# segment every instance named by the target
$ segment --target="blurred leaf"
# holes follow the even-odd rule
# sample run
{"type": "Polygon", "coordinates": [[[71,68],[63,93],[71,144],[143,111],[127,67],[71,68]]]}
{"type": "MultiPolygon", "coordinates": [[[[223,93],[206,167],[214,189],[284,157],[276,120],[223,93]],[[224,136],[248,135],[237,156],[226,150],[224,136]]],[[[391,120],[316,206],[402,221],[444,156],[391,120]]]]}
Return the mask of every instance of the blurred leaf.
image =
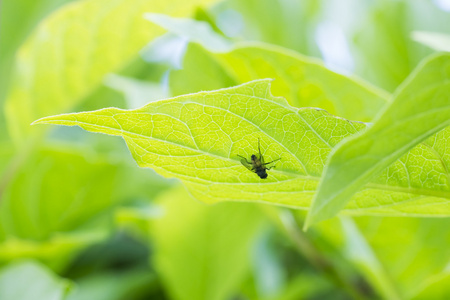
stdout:
{"type": "Polygon", "coordinates": [[[314,58],[303,56],[290,50],[263,44],[243,44],[229,53],[219,54],[210,53],[194,44],[189,46],[184,62],[183,70],[171,72],[170,82],[171,86],[176,95],[226,87],[236,84],[244,83],[255,79],[274,78],[272,85],[273,93],[285,97],[293,107],[318,107],[324,109],[333,114],[353,120],[370,121],[387,102],[388,94],[356,78],[350,78],[327,69],[320,61],[314,58]]]}
{"type": "Polygon", "coordinates": [[[83,247],[104,237],[106,228],[102,223],[109,210],[114,204],[113,190],[119,168],[119,164],[111,164],[92,155],[82,154],[75,149],[62,146],[53,146],[40,149],[32,154],[23,162],[26,167],[10,173],[9,183],[2,192],[0,206],[0,260],[8,260],[20,257],[32,257],[41,259],[56,269],[68,263],[68,258],[83,247]],[[73,235],[75,230],[80,232],[73,235]]]}
{"type": "MultiPolygon", "coordinates": [[[[289,106],[284,99],[270,95],[270,80],[259,80],[232,88],[183,96],[151,103],[139,109],[129,111],[111,108],[90,112],[67,114],[40,119],[34,124],[55,124],[71,126],[77,125],[89,131],[122,136],[139,166],[153,168],[163,176],[180,178],[195,197],[207,203],[222,201],[260,201],[295,207],[308,208],[316,189],[328,154],[342,139],[365,128],[364,124],[335,117],[322,110],[311,108],[298,109],[289,106]],[[252,154],[258,153],[258,136],[261,140],[262,153],[267,162],[282,157],[276,169],[269,171],[270,175],[265,181],[241,165],[240,154],[250,159],[252,154]]],[[[445,146],[450,130],[445,130],[434,137],[433,146],[419,145],[382,173],[353,198],[347,207],[348,212],[356,214],[373,213],[391,215],[423,215],[446,216],[450,213],[447,203],[450,189],[447,182],[447,172],[437,153],[447,154],[445,146]]]]}
{"type": "Polygon", "coordinates": [[[134,270],[129,272],[102,273],[84,277],[78,282],[75,290],[66,298],[69,300],[86,300],[90,299],[101,300],[120,300],[143,299],[139,297],[155,287],[151,287],[155,282],[155,276],[147,271],[143,270],[134,270]]]}
{"type": "Polygon", "coordinates": [[[417,31],[413,31],[415,32],[412,32],[412,39],[425,45],[435,50],[440,51],[445,51],[450,52],[450,35],[436,32],[417,31]]]}
{"type": "Polygon", "coordinates": [[[253,271],[253,276],[254,284],[259,299],[268,298],[279,293],[286,281],[286,273],[283,267],[280,256],[275,252],[273,242],[271,239],[271,231],[267,230],[260,235],[255,244],[252,251],[253,271]]]}
{"type": "Polygon", "coordinates": [[[34,119],[45,115],[64,112],[75,106],[101,85],[102,79],[106,74],[121,69],[138,54],[139,50],[152,39],[162,34],[163,30],[143,19],[142,14],[146,12],[169,13],[174,16],[183,16],[191,14],[196,6],[213,2],[209,0],[180,0],[168,2],[160,1],[132,1],[118,0],[113,2],[104,0],[77,1],[61,9],[42,22],[19,51],[11,92],[7,104],[7,117],[13,137],[20,140],[29,134],[29,125],[34,119]]]}
{"type": "Polygon", "coordinates": [[[208,23],[185,18],[173,18],[162,14],[149,13],[145,15],[146,19],[179,36],[186,37],[191,41],[202,44],[207,49],[214,51],[229,51],[232,45],[230,41],[216,33],[208,23]]]}
{"type": "Polygon", "coordinates": [[[19,239],[11,236],[0,244],[0,263],[9,262],[17,259],[26,258],[34,258],[46,264],[46,265],[54,270],[61,270],[71,261],[75,253],[79,252],[82,249],[105,238],[105,233],[99,230],[90,230],[89,232],[71,233],[54,233],[49,239],[42,241],[37,241],[29,239],[19,239]]]}
{"type": "Polygon", "coordinates": [[[345,238],[345,247],[342,248],[347,258],[360,268],[371,283],[373,287],[378,288],[382,296],[387,299],[401,299],[395,283],[393,283],[390,277],[378,259],[370,246],[367,242],[362,234],[352,220],[348,218],[342,218],[342,228],[345,238]]]}
{"type": "MultiPolygon", "coordinates": [[[[320,231],[321,236],[335,246],[345,257],[355,265],[371,284],[379,292],[382,299],[414,299],[417,294],[423,292],[427,286],[431,285],[438,279],[442,279],[446,274],[450,257],[450,248],[443,246],[449,243],[450,235],[448,231],[438,229],[448,227],[450,223],[449,219],[401,218],[358,217],[353,220],[347,219],[340,221],[335,218],[328,220],[317,225],[315,229],[320,231]]],[[[429,296],[429,299],[446,299],[442,298],[429,296]]]]}
{"type": "MultiPolygon", "coordinates": [[[[300,275],[289,282],[285,287],[283,291],[274,297],[264,298],[270,300],[289,300],[310,299],[314,299],[317,295],[322,295],[328,291],[333,291],[333,290],[329,283],[325,280],[323,276],[315,276],[312,274],[304,274],[300,275]]],[[[333,298],[338,299],[336,296],[338,294],[334,293],[333,298]]],[[[318,299],[326,299],[325,297],[321,298],[318,299]]]]}
{"type": "Polygon", "coordinates": [[[24,261],[22,262],[14,263],[1,270],[0,275],[0,299],[5,300],[34,300],[38,299],[53,300],[60,300],[67,299],[66,297],[71,288],[71,283],[66,280],[61,279],[57,277],[43,266],[33,261],[24,261]]]}
{"type": "Polygon", "coordinates": [[[429,49],[411,40],[410,36],[411,32],[419,30],[449,32],[448,20],[450,16],[449,12],[438,8],[435,1],[410,1],[406,0],[392,1],[378,0],[369,2],[371,8],[367,15],[357,16],[365,22],[358,25],[358,19],[350,23],[357,31],[354,40],[357,50],[354,54],[358,60],[356,72],[378,86],[391,92],[395,90],[412,71],[422,59],[431,53],[429,49]]]}
{"type": "Polygon", "coordinates": [[[357,218],[356,220],[358,225],[372,247],[373,250],[388,272],[390,277],[396,279],[396,285],[405,299],[412,299],[420,290],[429,278],[442,272],[446,267],[450,258],[450,249],[444,246],[450,244],[450,234],[441,228],[448,228],[450,221],[447,219],[421,219],[399,218],[357,218]]]}
{"type": "MultiPolygon", "coordinates": [[[[7,91],[10,78],[10,74],[14,59],[15,52],[32,29],[38,22],[41,19],[48,13],[64,3],[70,2],[74,0],[42,0],[38,1],[30,0],[3,0],[0,12],[0,34],[2,41],[0,44],[0,104],[2,104],[7,91]]],[[[0,119],[4,118],[1,115],[0,119]]]]}
{"type": "Polygon", "coordinates": [[[148,233],[152,220],[161,217],[163,213],[160,207],[155,205],[146,205],[148,206],[128,207],[123,207],[116,210],[115,216],[115,220],[118,226],[138,236],[139,238],[146,239],[148,238],[148,233]]]}
{"type": "Polygon", "coordinates": [[[234,35],[243,39],[252,41],[256,40],[282,46],[306,54],[319,54],[313,41],[313,29],[323,1],[313,0],[286,0],[282,1],[274,0],[248,0],[246,1],[234,0],[224,2],[222,6],[216,13],[217,22],[222,25],[221,29],[226,32],[231,31],[229,27],[241,25],[242,28],[233,29],[238,32],[234,35]],[[235,19],[229,18],[232,12],[238,12],[242,17],[242,24],[238,24],[235,19]]]}
{"type": "Polygon", "coordinates": [[[183,68],[180,70],[174,70],[169,73],[169,83],[171,94],[175,96],[203,91],[220,89],[234,86],[240,83],[228,73],[225,66],[219,61],[215,55],[207,51],[203,48],[196,44],[190,42],[183,60],[183,68]]]}
{"type": "Polygon", "coordinates": [[[357,66],[360,65],[362,75],[366,77],[377,85],[389,91],[393,91],[408,75],[412,69],[409,62],[409,55],[406,40],[408,37],[408,33],[404,23],[406,16],[406,4],[402,1],[377,1],[378,5],[373,10],[368,17],[367,23],[360,28],[360,32],[355,36],[355,43],[359,50],[359,54],[362,60],[357,66]]]}
{"type": "Polygon", "coordinates": [[[9,187],[3,192],[0,204],[0,236],[3,240],[7,236],[12,235],[19,238],[42,240],[49,238],[52,233],[70,231],[89,221],[94,216],[108,208],[112,205],[112,192],[118,166],[88,155],[81,154],[75,150],[62,147],[56,147],[34,152],[25,163],[27,167],[19,170],[11,180],[9,187]]]}
{"type": "Polygon", "coordinates": [[[262,220],[262,216],[257,207],[249,204],[234,204],[230,203],[213,206],[208,206],[198,203],[187,194],[184,189],[180,188],[169,192],[161,196],[158,200],[165,212],[165,216],[154,221],[151,232],[155,246],[155,255],[153,259],[155,266],[172,298],[180,300],[203,299],[207,300],[228,299],[234,294],[249,270],[250,256],[250,248],[262,220]]]}
{"type": "Polygon", "coordinates": [[[106,77],[105,84],[112,88],[122,92],[125,96],[127,103],[127,108],[131,109],[140,107],[151,101],[168,98],[167,92],[162,89],[161,85],[157,83],[153,83],[126,77],[114,74],[111,74],[106,77]]]}
{"type": "MultiPolygon", "coordinates": [[[[415,181],[413,165],[416,159],[411,155],[403,155],[409,150],[440,130],[450,125],[450,103],[447,98],[450,91],[450,54],[442,54],[433,56],[422,63],[398,89],[391,104],[377,118],[372,126],[361,134],[357,135],[338,146],[332,153],[306,221],[307,226],[332,217],[350,201],[351,197],[375,176],[398,159],[404,156],[403,169],[403,174],[399,175],[400,180],[405,181],[411,191],[427,187],[430,179],[429,173],[419,181],[415,181]]],[[[441,165],[442,173],[436,178],[447,191],[450,180],[448,169],[448,147],[443,146],[446,142],[449,130],[436,136],[446,136],[439,140],[435,136],[419,146],[430,149],[433,156],[441,165]]],[[[446,200],[436,198],[437,194],[425,193],[417,196],[416,210],[425,214],[424,208],[440,202],[447,207],[446,200]]],[[[444,192],[443,197],[448,198],[448,192],[444,192]]],[[[427,214],[433,214],[434,209],[430,209],[427,214]]],[[[397,201],[392,199],[393,204],[398,205],[397,201]]],[[[387,181],[391,180],[388,174],[387,181]]]]}
{"type": "Polygon", "coordinates": [[[450,294],[450,274],[448,270],[442,274],[444,275],[438,276],[436,278],[432,278],[432,282],[427,282],[428,284],[425,288],[413,297],[412,299],[417,300],[421,300],[438,299],[443,300],[447,299],[450,294]]]}

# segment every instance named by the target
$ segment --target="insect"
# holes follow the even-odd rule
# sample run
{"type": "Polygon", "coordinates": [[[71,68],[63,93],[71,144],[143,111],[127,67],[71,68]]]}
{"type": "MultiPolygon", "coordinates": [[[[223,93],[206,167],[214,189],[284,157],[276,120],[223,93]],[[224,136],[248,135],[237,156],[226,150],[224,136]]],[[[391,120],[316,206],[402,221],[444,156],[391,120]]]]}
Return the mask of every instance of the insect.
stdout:
{"type": "Polygon", "coordinates": [[[268,175],[266,171],[276,166],[267,167],[265,166],[282,159],[280,158],[267,163],[265,163],[264,158],[261,153],[260,146],[260,140],[258,137],[258,147],[259,155],[252,154],[250,163],[245,157],[238,155],[238,156],[242,158],[240,161],[242,164],[244,166],[249,170],[255,173],[262,179],[267,179],[268,175]]]}

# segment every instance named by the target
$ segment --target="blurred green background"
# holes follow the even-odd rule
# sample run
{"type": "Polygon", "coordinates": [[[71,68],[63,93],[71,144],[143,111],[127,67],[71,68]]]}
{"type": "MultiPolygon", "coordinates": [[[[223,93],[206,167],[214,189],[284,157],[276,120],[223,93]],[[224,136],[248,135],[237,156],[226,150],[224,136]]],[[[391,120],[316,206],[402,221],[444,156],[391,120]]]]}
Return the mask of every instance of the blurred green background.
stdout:
{"type": "MultiPolygon", "coordinates": [[[[357,217],[334,218],[302,233],[305,212],[264,205],[230,203],[206,206],[193,199],[177,181],[163,178],[151,170],[138,168],[121,139],[86,133],[78,128],[30,127],[31,122],[46,115],[108,107],[135,108],[153,100],[176,95],[231,86],[241,83],[242,78],[231,75],[230,66],[217,58],[217,51],[228,51],[230,45],[252,41],[272,44],[323,60],[327,67],[341,74],[357,76],[376,86],[384,94],[392,93],[422,59],[435,51],[413,39],[413,33],[419,31],[450,33],[450,1],[326,0],[230,0],[224,1],[52,0],[2,0],[0,14],[0,103],[3,107],[0,122],[0,300],[63,299],[76,300],[209,299],[450,299],[450,232],[448,219],[357,217]],[[179,22],[159,16],[144,17],[145,11],[192,19],[179,22]]],[[[379,107],[374,106],[368,115],[374,115],[379,107]]],[[[273,60],[274,68],[282,62],[273,60]]]]}

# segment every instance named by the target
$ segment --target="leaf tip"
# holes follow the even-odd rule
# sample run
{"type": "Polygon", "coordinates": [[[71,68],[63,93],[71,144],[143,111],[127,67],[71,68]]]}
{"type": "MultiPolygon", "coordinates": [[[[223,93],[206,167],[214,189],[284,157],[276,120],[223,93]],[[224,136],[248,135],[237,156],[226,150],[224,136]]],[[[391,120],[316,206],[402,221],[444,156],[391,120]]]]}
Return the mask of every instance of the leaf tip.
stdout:
{"type": "Polygon", "coordinates": [[[41,124],[45,124],[47,123],[45,119],[47,118],[41,118],[39,119],[34,121],[30,124],[31,126],[41,124]]]}

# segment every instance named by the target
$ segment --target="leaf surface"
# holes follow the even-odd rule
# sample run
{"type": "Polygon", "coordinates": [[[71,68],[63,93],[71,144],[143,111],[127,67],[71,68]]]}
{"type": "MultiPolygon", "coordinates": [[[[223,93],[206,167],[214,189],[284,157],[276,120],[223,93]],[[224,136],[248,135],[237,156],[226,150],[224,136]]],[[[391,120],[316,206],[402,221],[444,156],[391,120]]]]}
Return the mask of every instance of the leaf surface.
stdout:
{"type": "MultiPolygon", "coordinates": [[[[401,157],[409,150],[435,133],[450,125],[450,54],[439,54],[425,60],[397,91],[393,101],[380,115],[369,129],[338,146],[331,155],[317,194],[307,218],[306,226],[331,217],[346,205],[353,195],[374,177],[401,157]]],[[[424,142],[420,147],[428,148],[436,160],[441,164],[441,168],[444,172],[439,180],[441,185],[448,186],[450,177],[448,171],[448,153],[447,138],[442,138],[444,133],[440,133],[424,142]]],[[[406,173],[402,179],[413,190],[416,186],[415,179],[419,180],[421,186],[426,186],[434,175],[431,171],[416,178],[411,177],[412,167],[407,163],[415,160],[409,152],[406,156],[403,168],[406,173]]],[[[420,207],[426,211],[425,206],[420,207]]],[[[428,156],[423,152],[424,157],[428,156]]]]}
{"type": "MultiPolygon", "coordinates": [[[[139,166],[153,168],[163,176],[180,178],[196,198],[208,203],[223,201],[260,201],[299,208],[308,208],[317,188],[327,157],[332,149],[344,138],[356,133],[366,127],[363,123],[353,122],[333,116],[322,110],[311,108],[299,109],[289,106],[284,99],[270,95],[270,80],[257,80],[237,87],[209,92],[204,92],[153,102],[137,110],[125,110],[110,108],[89,112],[60,115],[40,119],[34,124],[55,124],[71,126],[77,125],[89,131],[122,136],[139,166]],[[281,161],[270,171],[267,179],[263,180],[240,164],[239,154],[249,159],[252,154],[258,153],[258,137],[261,141],[261,152],[267,162],[281,157],[281,161]]],[[[392,215],[404,214],[417,215],[446,216],[450,214],[450,208],[447,203],[450,196],[447,173],[436,153],[441,150],[446,155],[449,148],[444,146],[450,133],[445,130],[434,137],[436,141],[433,146],[419,145],[383,172],[362,190],[347,204],[346,211],[357,214],[370,213],[392,215]]]]}

